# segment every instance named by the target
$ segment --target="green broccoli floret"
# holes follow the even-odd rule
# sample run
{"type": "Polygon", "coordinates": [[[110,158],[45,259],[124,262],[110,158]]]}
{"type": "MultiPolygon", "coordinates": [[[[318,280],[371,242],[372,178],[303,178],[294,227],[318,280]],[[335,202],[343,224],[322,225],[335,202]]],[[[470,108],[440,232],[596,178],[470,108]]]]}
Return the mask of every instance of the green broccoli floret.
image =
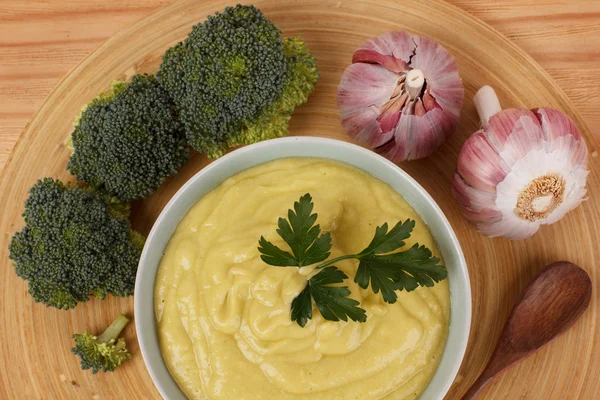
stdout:
{"type": "Polygon", "coordinates": [[[125,315],[120,315],[103,333],[97,336],[91,335],[86,331],[82,334],[74,334],[75,347],[70,350],[81,358],[81,370],[91,369],[94,375],[101,370],[104,372],[112,372],[125,361],[131,359],[131,355],[127,350],[124,338],[118,338],[121,332],[130,321],[125,315]]]}
{"type": "Polygon", "coordinates": [[[145,239],[141,234],[131,230],[129,219],[129,205],[118,202],[115,198],[100,190],[69,185],[50,178],[46,178],[37,182],[30,190],[24,212],[25,228],[14,234],[9,247],[9,257],[13,262],[17,275],[28,282],[30,295],[38,302],[61,309],[68,309],[88,300],[92,296],[102,299],[108,294],[124,297],[133,294],[137,267],[145,239]]]}
{"type": "Polygon", "coordinates": [[[154,191],[170,176],[175,174],[187,161],[189,152],[185,142],[185,133],[177,118],[175,104],[153,75],[135,75],[130,82],[117,81],[107,93],[102,93],[84,107],[75,121],[75,127],[71,137],[71,145],[74,150],[69,160],[67,167],[77,178],[93,186],[103,188],[123,201],[131,201],[138,198],[144,198],[154,191]]]}
{"type": "Polygon", "coordinates": [[[240,145],[250,144],[269,139],[286,136],[288,132],[288,123],[295,108],[300,105],[306,103],[308,97],[314,90],[319,77],[315,58],[310,52],[305,42],[299,36],[286,38],[282,42],[288,68],[286,74],[286,78],[283,92],[279,95],[275,102],[264,109],[260,114],[256,122],[243,126],[241,134],[232,136],[227,142],[227,146],[232,147],[240,145]]]}
{"type": "Polygon", "coordinates": [[[246,144],[286,134],[289,117],[295,106],[304,102],[318,78],[314,59],[300,38],[282,40],[280,30],[255,7],[239,5],[207,18],[204,23],[197,24],[185,41],[169,49],[164,56],[157,78],[173,98],[179,110],[179,117],[185,128],[188,142],[195,149],[206,153],[213,158],[222,155],[227,148],[239,144],[246,144]]]}

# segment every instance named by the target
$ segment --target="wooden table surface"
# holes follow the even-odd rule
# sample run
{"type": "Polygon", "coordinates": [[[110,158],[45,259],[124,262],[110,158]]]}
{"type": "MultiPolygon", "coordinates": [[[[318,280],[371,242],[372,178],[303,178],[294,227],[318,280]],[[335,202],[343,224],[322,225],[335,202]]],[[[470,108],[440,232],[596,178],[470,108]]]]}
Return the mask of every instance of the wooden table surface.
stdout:
{"type": "MultiPolygon", "coordinates": [[[[172,0],[1,0],[0,8],[0,172],[4,166],[15,143],[26,124],[48,95],[66,73],[117,31],[172,0]]],[[[546,69],[577,107],[596,138],[600,142],[600,0],[450,0],[450,2],[492,25],[522,48],[546,69]]]]}
{"type": "MultiPolygon", "coordinates": [[[[136,21],[156,8],[172,0],[1,0],[0,5],[0,125],[0,171],[4,166],[21,131],[52,89],[66,73],[109,37],[123,27],[136,21]]],[[[542,65],[554,78],[578,109],[598,141],[600,137],[600,0],[451,0],[451,2],[487,22],[512,39],[542,65]]]]}

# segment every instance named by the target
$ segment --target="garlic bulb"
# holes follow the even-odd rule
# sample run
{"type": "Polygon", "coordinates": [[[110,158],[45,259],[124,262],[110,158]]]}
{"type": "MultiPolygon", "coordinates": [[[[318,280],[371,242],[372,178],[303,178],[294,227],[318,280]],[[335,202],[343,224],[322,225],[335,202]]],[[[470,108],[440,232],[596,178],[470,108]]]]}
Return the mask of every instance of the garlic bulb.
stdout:
{"type": "Polygon", "coordinates": [[[451,54],[432,39],[403,32],[389,32],[365,42],[353,55],[352,63],[344,72],[338,87],[337,102],[343,126],[351,138],[374,149],[394,162],[423,158],[429,155],[453,133],[458,122],[464,98],[464,90],[457,66],[451,54]]]}
{"type": "Polygon", "coordinates": [[[587,163],[588,151],[584,140],[574,122],[562,112],[549,108],[502,110],[492,87],[486,86],[479,90],[473,99],[484,128],[478,131],[469,138],[461,149],[453,183],[455,197],[465,216],[483,234],[492,237],[501,236],[511,239],[522,239],[533,235],[541,225],[554,223],[581,203],[586,193],[587,163]]]}

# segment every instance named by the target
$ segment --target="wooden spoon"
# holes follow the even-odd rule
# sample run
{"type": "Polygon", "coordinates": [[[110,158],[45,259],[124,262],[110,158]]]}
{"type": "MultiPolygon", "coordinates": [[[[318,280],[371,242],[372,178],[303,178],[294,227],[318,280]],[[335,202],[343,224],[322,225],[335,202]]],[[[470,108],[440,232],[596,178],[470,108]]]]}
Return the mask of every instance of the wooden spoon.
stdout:
{"type": "Polygon", "coordinates": [[[571,327],[588,306],[591,298],[592,286],[590,278],[586,272],[575,264],[568,262],[556,262],[543,269],[528,287],[521,301],[514,309],[504,329],[498,344],[491,358],[483,372],[463,397],[463,400],[475,399],[491,381],[496,376],[512,365],[525,358],[571,327]]]}

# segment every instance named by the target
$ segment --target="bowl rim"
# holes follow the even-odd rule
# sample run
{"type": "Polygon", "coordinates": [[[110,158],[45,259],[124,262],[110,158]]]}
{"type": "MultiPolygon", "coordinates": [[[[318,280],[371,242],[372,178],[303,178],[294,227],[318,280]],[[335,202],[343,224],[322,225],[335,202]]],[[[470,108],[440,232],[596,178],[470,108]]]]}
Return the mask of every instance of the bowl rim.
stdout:
{"type": "Polygon", "coordinates": [[[365,148],[343,141],[320,137],[303,136],[273,139],[246,146],[233,151],[207,165],[190,178],[172,197],[158,216],[148,236],[139,261],[134,294],[134,321],[140,349],[147,369],[156,387],[164,399],[175,400],[187,398],[169,372],[161,354],[157,336],[154,309],[154,288],[157,270],[165,248],[181,220],[195,203],[207,193],[229,177],[249,168],[277,159],[298,157],[321,158],[342,162],[364,171],[388,184],[405,198],[425,222],[434,237],[449,270],[449,281],[451,298],[449,330],[440,364],[420,398],[427,399],[442,399],[453,384],[464,357],[470,332],[472,304],[469,275],[463,252],[457,237],[445,215],[437,204],[422,186],[396,164],[365,148]],[[428,215],[423,215],[422,211],[428,211],[428,215]],[[162,225],[170,226],[167,231],[162,225]]]}

